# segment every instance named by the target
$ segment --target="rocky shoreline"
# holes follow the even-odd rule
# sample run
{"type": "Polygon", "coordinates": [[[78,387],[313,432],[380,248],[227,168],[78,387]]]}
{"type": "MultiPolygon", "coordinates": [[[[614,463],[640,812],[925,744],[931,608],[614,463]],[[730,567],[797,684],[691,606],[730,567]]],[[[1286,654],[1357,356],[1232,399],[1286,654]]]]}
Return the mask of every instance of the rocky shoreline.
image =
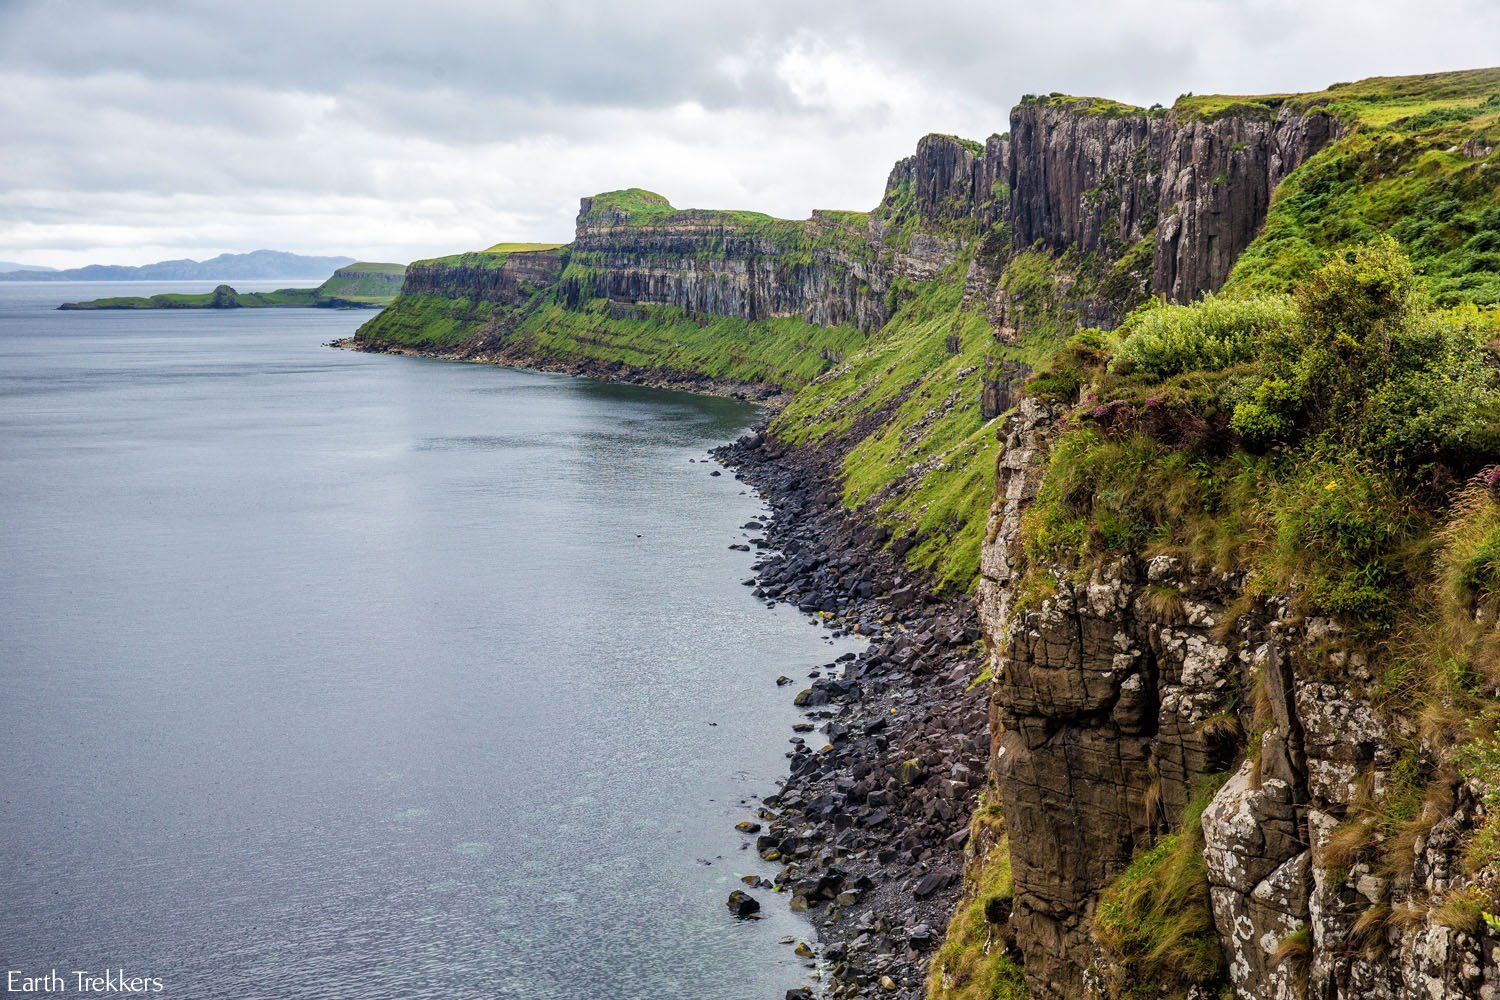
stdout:
{"type": "MultiPolygon", "coordinates": [[[[729,911],[748,917],[766,891],[782,892],[818,929],[819,944],[808,957],[822,984],[788,991],[787,1000],[885,995],[897,1000],[921,1000],[929,958],[938,945],[961,892],[971,816],[986,778],[989,747],[987,688],[974,683],[984,666],[980,623],[972,600],[937,596],[886,549],[887,533],[859,522],[843,505],[831,475],[839,454],[781,444],[761,429],[712,451],[713,458],[759,494],[771,511],[757,529],[754,596],[770,604],[787,602],[841,634],[858,634],[870,640],[864,651],[821,666],[806,688],[782,679],[807,716],[796,728],[787,777],[740,827],[761,857],[783,865],[774,882],[752,877],[729,911]]],[[[346,339],[327,345],[360,351],[495,365],[739,399],[776,410],[789,396],[773,389],[676,372],[458,350],[440,354],[346,339]]]]}
{"type": "MultiPolygon", "coordinates": [[[[772,511],[758,543],[766,554],[756,562],[755,595],[769,602],[786,602],[842,631],[869,637],[865,651],[826,665],[794,699],[808,714],[790,756],[790,774],[778,791],[763,798],[756,819],[741,825],[762,857],[784,865],[774,884],[758,879],[750,890],[773,888],[789,895],[793,909],[805,912],[818,929],[826,997],[885,996],[915,1000],[923,995],[926,967],[960,895],[970,817],[984,783],[988,750],[986,690],[973,684],[982,667],[979,621],[970,600],[938,598],[884,549],[884,533],[858,523],[845,508],[827,474],[828,457],[788,447],[758,432],[714,451],[714,456],[761,495],[772,511]]],[[[817,995],[811,986],[788,992],[788,1000],[817,995]]]]}

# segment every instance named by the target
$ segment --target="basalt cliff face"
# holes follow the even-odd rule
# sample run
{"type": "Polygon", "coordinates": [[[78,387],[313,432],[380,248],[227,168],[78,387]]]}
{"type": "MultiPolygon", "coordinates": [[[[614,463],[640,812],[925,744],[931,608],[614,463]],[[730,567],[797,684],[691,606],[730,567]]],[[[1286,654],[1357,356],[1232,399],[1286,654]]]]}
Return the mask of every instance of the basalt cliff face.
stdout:
{"type": "MultiPolygon", "coordinates": [[[[1319,95],[1183,98],[1168,110],[1056,95],[1023,99],[1003,133],[981,143],[933,134],[893,167],[877,208],[787,221],[747,212],[681,210],[640,189],[584,198],[572,245],[468,254],[412,265],[397,303],[362,329],[355,344],[669,384],[780,392],[784,404],[752,451],[814,462],[871,543],[911,574],[897,585],[903,615],[967,622],[977,604],[982,653],[920,629],[867,695],[841,691],[827,752],[799,751],[787,807],[765,818],[789,864],[785,880],[825,929],[832,996],[1031,997],[1499,997],[1500,744],[1485,736],[1500,713],[1500,642],[1494,630],[1500,547],[1500,422],[1494,420],[1500,292],[1500,70],[1343,83],[1319,95]],[[976,719],[970,697],[987,698],[988,779],[973,773],[973,739],[921,737],[933,717],[976,719]],[[884,718],[922,695],[926,648],[945,650],[927,710],[884,718]],[[957,907],[941,949],[924,922],[937,903],[957,907]],[[959,662],[987,664],[973,689],[954,679],[959,662]],[[856,874],[860,892],[812,891],[856,874]]],[[[850,559],[805,549],[801,558],[837,596],[850,559]]]]}
{"type": "MultiPolygon", "coordinates": [[[[404,292],[475,304],[470,350],[491,346],[515,327],[488,306],[517,311],[538,291],[551,291],[557,305],[577,312],[595,304],[672,307],[692,316],[717,316],[749,322],[793,318],[814,327],[850,327],[869,333],[887,324],[913,281],[933,280],[969,250],[977,234],[990,234],[971,274],[971,295],[993,298],[996,315],[1004,316],[1006,295],[995,284],[1010,255],[1034,248],[1088,257],[1087,267],[1102,271],[1145,240],[1150,258],[1105,307],[1087,303],[1090,318],[1109,320],[1148,293],[1183,302],[1223,284],[1230,267],[1264,221],[1271,190],[1292,170],[1338,135],[1339,125],[1323,112],[1281,113],[1272,118],[1228,116],[1209,122],[1148,116],[1105,117],[1088,102],[1060,104],[1023,103],[1011,115],[1011,132],[980,144],[940,135],[929,136],[891,171],[884,199],[873,213],[818,211],[804,221],[781,220],[750,212],[678,210],[658,195],[636,189],[582,198],[574,242],[563,249],[502,253],[498,263],[478,252],[412,264],[404,292]]],[[[361,332],[362,341],[377,346],[386,332],[378,321],[361,332]]]]}
{"type": "Polygon", "coordinates": [[[418,261],[407,269],[402,289],[403,294],[440,296],[455,299],[515,306],[523,305],[528,297],[539,289],[553,286],[561,276],[566,254],[558,250],[537,250],[503,254],[476,253],[436,261],[418,261]]]}
{"type": "Polygon", "coordinates": [[[570,307],[598,298],[618,303],[672,306],[694,315],[717,315],[749,321],[793,317],[820,326],[853,326],[863,330],[875,329],[889,318],[883,298],[884,284],[866,239],[867,221],[860,214],[815,212],[805,223],[788,223],[749,213],[677,211],[639,192],[650,210],[633,212],[619,207],[606,197],[583,199],[570,255],[572,268],[559,289],[559,300],[570,307]]]}
{"type": "Polygon", "coordinates": [[[1021,247],[1039,243],[1052,250],[1116,255],[1140,241],[1148,241],[1151,261],[1150,293],[1182,302],[1223,286],[1235,261],[1257,233],[1266,216],[1272,192],[1286,176],[1339,135],[1342,126],[1322,110],[1229,114],[1208,121],[1192,115],[1138,116],[1097,109],[1096,103],[1034,100],[1012,112],[1009,151],[1013,241],[1021,247]]]}

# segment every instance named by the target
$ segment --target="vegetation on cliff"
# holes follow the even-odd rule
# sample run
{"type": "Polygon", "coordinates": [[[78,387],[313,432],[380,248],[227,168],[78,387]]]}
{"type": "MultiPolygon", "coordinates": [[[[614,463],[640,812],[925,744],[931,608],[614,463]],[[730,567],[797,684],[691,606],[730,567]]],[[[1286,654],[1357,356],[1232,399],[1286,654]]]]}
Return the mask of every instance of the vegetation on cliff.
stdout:
{"type": "Polygon", "coordinates": [[[559,249],[561,244],[502,242],[484,250],[466,252],[438,258],[425,259],[413,262],[412,267],[497,270],[501,270],[514,254],[534,253],[559,249]]]}
{"type": "Polygon", "coordinates": [[[1320,94],[1285,97],[1288,106],[1321,106],[1344,121],[1351,133],[1293,174],[1276,194],[1262,237],[1239,259],[1229,285],[1258,291],[1283,290],[1326,257],[1332,247],[1388,234],[1398,241],[1439,305],[1500,303],[1500,175],[1493,152],[1500,143],[1500,68],[1420,77],[1382,78],[1335,86],[1320,94]]]}
{"type": "Polygon", "coordinates": [[[944,942],[931,961],[927,984],[928,1000],[1024,1000],[1028,995],[1021,971],[1001,931],[1014,896],[1009,848],[995,790],[989,789],[971,821],[970,840],[977,845],[965,876],[965,893],[947,929],[944,942]]]}
{"type": "MultiPolygon", "coordinates": [[[[845,502],[864,517],[887,527],[906,562],[953,592],[967,591],[977,579],[980,547],[993,493],[993,467],[998,448],[992,420],[979,405],[987,383],[1001,364],[1035,364],[1055,350],[1057,332],[1039,324],[1019,343],[997,344],[983,309],[964,305],[964,284],[973,255],[966,252],[931,281],[912,283],[908,299],[863,349],[798,393],[772,423],[772,432],[790,442],[832,448],[841,458],[845,502]]],[[[1024,274],[1034,258],[1021,254],[1007,273],[1024,274]]]]}
{"type": "Polygon", "coordinates": [[[1412,583],[1398,559],[1431,528],[1427,512],[1444,501],[1446,487],[1463,481],[1500,452],[1500,408],[1493,342],[1500,328],[1494,311],[1436,308],[1419,292],[1410,263],[1392,239],[1349,249],[1314,273],[1292,297],[1212,298],[1190,307],[1152,306],[1134,315],[1115,334],[1094,334],[1092,353],[1071,352],[1036,383],[1044,389],[1062,384],[1062,373],[1082,367],[1089,386],[1053,452],[1042,496],[1027,514],[1026,551],[1038,564],[1089,566],[1092,560],[1127,553],[1174,552],[1225,568],[1250,567],[1252,591],[1267,594],[1296,589],[1309,608],[1377,626],[1390,625],[1412,583]]]}
{"type": "Polygon", "coordinates": [[[794,390],[808,383],[835,360],[860,347],[865,337],[852,327],[821,327],[793,317],[751,321],[731,317],[693,316],[673,306],[627,306],[596,299],[578,309],[545,300],[510,333],[509,348],[543,362],[585,361],[641,372],[683,373],[750,387],[768,385],[794,390]]]}
{"type": "Polygon", "coordinates": [[[1167,834],[1138,856],[1101,896],[1094,924],[1094,936],[1116,962],[1124,977],[1115,988],[1129,996],[1169,995],[1217,985],[1225,975],[1225,961],[1209,907],[1203,833],[1199,820],[1224,776],[1216,776],[1203,783],[1173,833],[1167,834]]]}
{"type": "MultiPolygon", "coordinates": [[[[1287,296],[1214,297],[1189,307],[1149,305],[1114,332],[1081,334],[1032,388],[1073,404],[1053,445],[1040,493],[1022,521],[1023,572],[1042,577],[1022,589],[1045,593],[1058,568],[1079,580],[1108,559],[1173,555],[1187,563],[1240,573],[1250,599],[1290,594],[1300,612],[1334,616],[1377,653],[1381,706],[1406,720],[1405,768],[1352,824],[1336,864],[1384,850],[1397,859],[1438,815],[1422,808],[1423,796],[1451,794],[1459,761],[1483,787],[1500,787],[1500,758],[1491,751],[1500,714],[1500,639],[1494,623],[1500,538],[1494,463],[1500,456],[1500,313],[1467,306],[1443,309],[1396,242],[1388,237],[1335,253],[1287,296]]],[[[1095,934],[1141,982],[1199,982],[1203,968],[1195,950],[1162,949],[1150,942],[1193,912],[1207,921],[1206,885],[1200,881],[1196,909],[1181,898],[1184,867],[1166,861],[1195,824],[1188,822],[1148,852],[1106,892],[1095,934]],[[1110,906],[1158,896],[1177,902],[1114,921],[1110,906]],[[1159,952],[1174,961],[1176,971],[1137,958],[1159,952]]],[[[1500,839],[1487,828],[1470,852],[1476,866],[1495,863],[1500,839]]],[[[1497,898],[1483,900],[1482,910],[1500,911],[1497,898]]]]}

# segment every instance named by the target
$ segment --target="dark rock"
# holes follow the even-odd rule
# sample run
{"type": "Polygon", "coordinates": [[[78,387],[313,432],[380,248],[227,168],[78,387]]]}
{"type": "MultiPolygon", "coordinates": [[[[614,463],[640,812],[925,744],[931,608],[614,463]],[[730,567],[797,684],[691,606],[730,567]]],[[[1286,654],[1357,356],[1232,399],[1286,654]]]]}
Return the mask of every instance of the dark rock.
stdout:
{"type": "Polygon", "coordinates": [[[741,919],[749,917],[759,912],[761,907],[757,900],[742,890],[736,889],[729,894],[726,905],[734,916],[741,919]]]}
{"type": "Polygon", "coordinates": [[[933,871],[926,874],[921,877],[913,889],[913,894],[919,899],[927,898],[947,884],[948,877],[945,873],[933,871]]]}

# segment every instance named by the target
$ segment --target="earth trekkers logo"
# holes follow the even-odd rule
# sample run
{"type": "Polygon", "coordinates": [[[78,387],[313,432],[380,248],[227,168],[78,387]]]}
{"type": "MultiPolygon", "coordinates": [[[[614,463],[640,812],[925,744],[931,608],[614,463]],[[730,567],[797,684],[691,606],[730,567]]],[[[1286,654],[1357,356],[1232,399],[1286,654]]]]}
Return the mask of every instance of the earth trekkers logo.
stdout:
{"type": "Polygon", "coordinates": [[[6,970],[6,994],[23,994],[36,995],[70,993],[87,994],[140,994],[161,993],[165,987],[160,977],[132,976],[123,969],[106,969],[102,971],[76,970],[60,971],[54,968],[42,974],[32,975],[20,970],[6,970]]]}

